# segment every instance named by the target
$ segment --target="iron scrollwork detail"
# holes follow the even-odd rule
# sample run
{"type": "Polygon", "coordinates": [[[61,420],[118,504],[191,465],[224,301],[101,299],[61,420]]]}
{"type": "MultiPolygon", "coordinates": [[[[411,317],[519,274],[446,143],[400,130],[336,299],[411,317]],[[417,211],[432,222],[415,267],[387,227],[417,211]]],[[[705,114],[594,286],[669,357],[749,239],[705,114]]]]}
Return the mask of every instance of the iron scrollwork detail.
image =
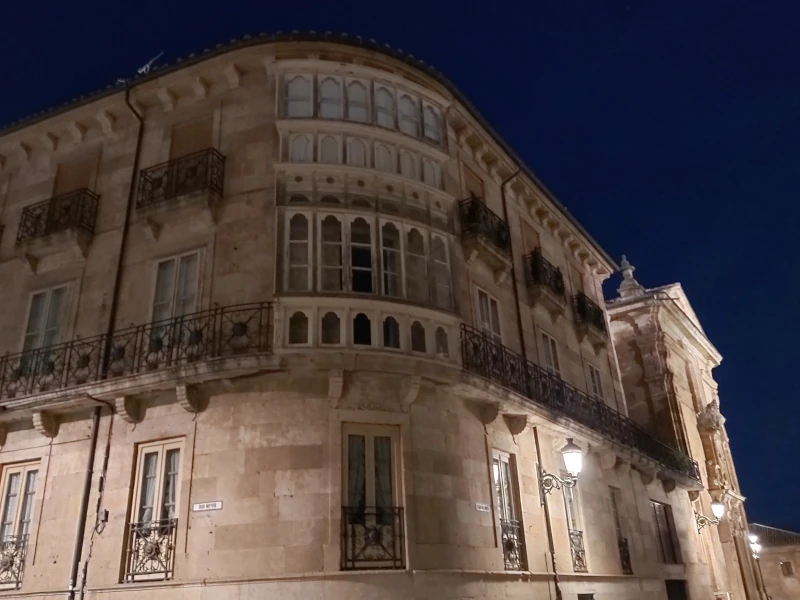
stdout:
{"type": "Polygon", "coordinates": [[[366,569],[401,569],[405,567],[405,555],[403,525],[403,509],[399,507],[342,507],[341,553],[343,570],[366,569]]]}
{"type": "Polygon", "coordinates": [[[504,564],[506,570],[521,570],[524,566],[522,547],[522,537],[520,524],[518,520],[505,519],[501,519],[501,540],[503,552],[504,564]]]}
{"type": "Polygon", "coordinates": [[[546,495],[551,493],[554,489],[558,490],[565,489],[574,488],[577,483],[577,478],[570,474],[562,478],[554,474],[548,473],[539,465],[537,465],[538,476],[540,492],[540,501],[544,505],[546,495]]]}
{"type": "Polygon", "coordinates": [[[510,254],[511,248],[511,241],[509,225],[502,219],[487,207],[485,203],[478,197],[473,196],[460,202],[459,210],[461,223],[462,235],[467,236],[482,236],[489,240],[501,253],[510,254]]]}
{"type": "Polygon", "coordinates": [[[19,536],[6,536],[0,543],[0,586],[12,586],[15,588],[20,588],[22,582],[28,543],[28,534],[19,536]]]}
{"type": "Polygon", "coordinates": [[[583,535],[582,531],[569,529],[569,538],[574,572],[580,573],[584,573],[588,572],[588,568],[586,560],[586,553],[584,545],[583,535]]]}
{"type": "Polygon", "coordinates": [[[130,582],[146,579],[171,579],[173,574],[174,562],[175,541],[177,526],[177,519],[165,519],[151,522],[135,522],[129,524],[127,557],[126,558],[125,581],[130,582]]]}
{"type": "Polygon", "coordinates": [[[633,572],[630,552],[627,538],[623,537],[618,537],[618,544],[621,566],[623,574],[631,575],[633,572]]]}

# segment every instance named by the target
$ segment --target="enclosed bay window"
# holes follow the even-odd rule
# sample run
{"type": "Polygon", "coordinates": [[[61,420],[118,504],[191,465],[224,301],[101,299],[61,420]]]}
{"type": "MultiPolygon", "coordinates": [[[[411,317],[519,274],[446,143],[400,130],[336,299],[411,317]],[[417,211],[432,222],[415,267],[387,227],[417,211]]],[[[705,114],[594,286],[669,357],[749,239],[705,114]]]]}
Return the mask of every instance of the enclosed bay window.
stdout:
{"type": "Polygon", "coordinates": [[[424,326],[418,321],[414,321],[410,327],[411,347],[412,351],[424,353],[427,351],[426,334],[424,326]]]}
{"type": "Polygon", "coordinates": [[[395,173],[396,171],[395,165],[394,150],[393,148],[385,144],[379,143],[375,143],[375,167],[377,170],[389,173],[395,173]]]}
{"type": "Polygon", "coordinates": [[[432,141],[440,144],[442,140],[442,131],[440,115],[437,109],[427,104],[422,111],[423,121],[424,137],[432,141]]]}
{"type": "Polygon", "coordinates": [[[313,80],[311,76],[294,75],[286,79],[286,116],[299,118],[313,116],[313,80]]]}
{"type": "Polygon", "coordinates": [[[658,543],[659,555],[661,562],[668,564],[677,564],[681,563],[681,558],[677,533],[675,526],[672,509],[670,505],[651,500],[651,505],[653,516],[653,523],[656,536],[658,543]]]}
{"type": "Polygon", "coordinates": [[[309,291],[311,282],[310,225],[308,217],[303,214],[288,214],[288,238],[287,267],[286,275],[287,279],[287,291],[309,291]]]}
{"type": "Polygon", "coordinates": [[[406,283],[407,295],[410,300],[421,302],[427,302],[429,297],[428,288],[427,255],[425,238],[417,228],[410,228],[407,233],[406,240],[406,283]]]}
{"type": "Polygon", "coordinates": [[[341,81],[336,78],[328,76],[324,76],[320,78],[318,85],[319,91],[319,116],[323,118],[342,119],[342,90],[341,81]]]}
{"type": "Polygon", "coordinates": [[[432,235],[431,242],[431,260],[433,280],[434,302],[439,308],[450,308],[452,305],[452,296],[450,276],[450,269],[447,244],[446,239],[441,236],[436,235],[432,235]]]}
{"type": "Polygon", "coordinates": [[[365,168],[368,166],[367,161],[367,148],[364,141],[356,138],[350,138],[347,142],[347,164],[351,166],[365,168]]]}
{"type": "Polygon", "coordinates": [[[320,289],[324,291],[343,291],[343,242],[341,221],[332,214],[321,218],[320,231],[320,264],[319,277],[320,289]]]}
{"type": "Polygon", "coordinates": [[[321,343],[328,345],[339,345],[341,342],[341,321],[339,315],[334,312],[328,312],[322,317],[321,328],[321,343]]]}
{"type": "Polygon", "coordinates": [[[543,365],[548,372],[558,377],[561,375],[560,369],[560,365],[557,342],[554,338],[545,332],[541,332],[540,337],[542,345],[543,365]]]}
{"type": "Polygon", "coordinates": [[[478,319],[480,329],[496,343],[501,344],[502,338],[498,304],[497,299],[478,287],[477,290],[478,319]]]}
{"type": "Polygon", "coordinates": [[[31,528],[38,476],[39,463],[8,465],[3,469],[0,490],[2,496],[0,500],[0,548],[2,560],[0,567],[0,590],[20,588],[22,582],[31,528]]]}
{"type": "Polygon", "coordinates": [[[318,152],[319,160],[318,162],[326,164],[341,164],[340,147],[340,139],[333,136],[322,136],[319,141],[319,147],[318,152]]]}
{"type": "Polygon", "coordinates": [[[353,292],[373,293],[372,237],[370,224],[363,218],[358,217],[351,222],[350,241],[350,252],[351,256],[350,267],[351,288],[353,292]]]}
{"type": "Polygon", "coordinates": [[[401,132],[414,136],[419,136],[419,123],[420,119],[419,110],[419,104],[417,100],[406,94],[401,94],[399,104],[399,128],[401,132]]]}
{"type": "Polygon", "coordinates": [[[352,80],[347,83],[347,118],[352,121],[365,122],[369,122],[369,103],[368,84],[364,82],[356,80],[352,80]]]}
{"type": "Polygon", "coordinates": [[[399,325],[396,319],[392,317],[385,317],[383,324],[383,346],[387,348],[400,349],[400,332],[399,325]]]}
{"type": "Polygon", "coordinates": [[[383,86],[375,86],[375,101],[376,121],[379,126],[390,128],[395,128],[396,124],[396,120],[395,97],[394,90],[383,86]]]}
{"type": "Polygon", "coordinates": [[[27,323],[23,344],[23,351],[27,351],[54,345],[60,342],[66,317],[67,308],[68,290],[67,286],[60,286],[36,293],[31,297],[27,323]]]}
{"type": "Polygon", "coordinates": [[[289,142],[289,160],[292,162],[313,162],[313,136],[304,134],[295,134],[290,137],[289,142]]]}
{"type": "Polygon", "coordinates": [[[396,225],[390,222],[386,222],[382,225],[381,234],[382,254],[383,286],[382,291],[383,295],[393,297],[399,297],[403,296],[402,282],[402,261],[401,238],[400,231],[396,225]]]}
{"type": "Polygon", "coordinates": [[[400,174],[405,177],[412,179],[417,179],[416,165],[414,157],[410,152],[401,149],[399,154],[400,160],[400,174]]]}

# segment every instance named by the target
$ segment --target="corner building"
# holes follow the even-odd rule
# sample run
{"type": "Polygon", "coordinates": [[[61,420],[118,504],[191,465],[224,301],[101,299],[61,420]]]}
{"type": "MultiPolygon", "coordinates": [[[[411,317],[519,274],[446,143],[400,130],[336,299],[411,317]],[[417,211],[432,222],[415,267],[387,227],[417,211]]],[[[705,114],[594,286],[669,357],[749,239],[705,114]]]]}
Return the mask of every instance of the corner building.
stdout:
{"type": "Polygon", "coordinates": [[[326,35],[296,35],[240,39],[0,131],[0,395],[1,448],[0,595],[12,598],[168,599],[345,598],[462,598],[668,599],[721,597],[699,539],[692,502],[708,487],[706,468],[690,448],[630,419],[600,284],[618,267],[445,78],[413,58],[377,44],[326,35]],[[576,487],[543,491],[538,470],[565,477],[561,449],[569,438],[582,449],[584,466],[576,487]]]}

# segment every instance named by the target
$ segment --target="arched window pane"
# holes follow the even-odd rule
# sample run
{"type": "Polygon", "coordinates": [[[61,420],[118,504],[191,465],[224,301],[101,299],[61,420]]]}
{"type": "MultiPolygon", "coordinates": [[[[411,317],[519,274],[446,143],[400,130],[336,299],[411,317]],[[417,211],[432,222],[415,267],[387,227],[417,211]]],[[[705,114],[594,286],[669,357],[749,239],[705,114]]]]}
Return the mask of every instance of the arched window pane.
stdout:
{"type": "Polygon", "coordinates": [[[408,298],[417,302],[427,302],[429,297],[428,290],[427,262],[424,239],[421,233],[416,229],[412,229],[407,233],[406,254],[406,281],[408,298]]]}
{"type": "Polygon", "coordinates": [[[342,291],[343,287],[342,242],[342,231],[340,221],[332,216],[328,216],[323,219],[321,226],[321,289],[325,291],[342,291]]]}
{"type": "Polygon", "coordinates": [[[369,319],[364,313],[358,313],[353,320],[353,343],[360,345],[371,345],[371,324],[369,319]]]}
{"type": "Polygon", "coordinates": [[[308,343],[308,317],[302,312],[297,311],[291,317],[289,323],[289,344],[303,344],[308,343]]]}
{"type": "Polygon", "coordinates": [[[433,108],[429,106],[426,106],[423,111],[423,116],[424,136],[429,139],[436,142],[441,142],[441,124],[438,112],[433,108]]]}
{"type": "Polygon", "coordinates": [[[306,196],[302,195],[294,195],[289,198],[289,203],[296,204],[304,204],[309,202],[309,200],[306,196]]]}
{"type": "Polygon", "coordinates": [[[408,151],[402,150],[400,152],[400,174],[411,179],[416,179],[416,167],[414,157],[408,151]]]}
{"type": "Polygon", "coordinates": [[[388,147],[382,144],[376,144],[376,154],[375,167],[379,170],[384,172],[393,173],[395,172],[395,167],[392,152],[388,147]]]}
{"type": "Polygon", "coordinates": [[[397,227],[391,223],[385,223],[382,228],[381,233],[382,242],[383,294],[387,296],[396,297],[402,297],[402,278],[401,242],[400,233],[397,227]]]}
{"type": "Polygon", "coordinates": [[[331,78],[324,78],[320,83],[320,95],[319,116],[323,118],[342,118],[341,92],[341,85],[338,80],[331,78]]]}
{"type": "Polygon", "coordinates": [[[321,344],[341,344],[341,335],[340,318],[335,312],[327,312],[322,320],[321,327],[321,344]]]}
{"type": "Polygon", "coordinates": [[[378,125],[389,128],[395,128],[395,102],[393,93],[386,88],[378,87],[376,94],[376,116],[378,125]]]}
{"type": "Polygon", "coordinates": [[[438,327],[435,334],[436,347],[436,351],[437,355],[445,358],[449,357],[449,346],[448,337],[446,332],[443,327],[438,327]]]}
{"type": "Polygon", "coordinates": [[[359,167],[367,167],[366,154],[366,147],[363,141],[358,139],[350,139],[348,142],[348,152],[347,161],[349,165],[359,167]]]}
{"type": "Polygon", "coordinates": [[[400,349],[400,335],[398,322],[392,317],[387,317],[383,323],[383,343],[384,347],[400,349]]]}
{"type": "Polygon", "coordinates": [[[339,141],[335,138],[331,136],[325,136],[320,143],[320,162],[330,164],[339,164],[339,141]]]}
{"type": "Polygon", "coordinates": [[[312,156],[310,139],[306,136],[302,135],[296,135],[291,138],[289,157],[291,162],[312,162],[312,156]]]}
{"type": "Polygon", "coordinates": [[[347,84],[347,101],[348,119],[361,122],[367,122],[369,119],[369,108],[367,90],[365,85],[358,81],[354,81],[347,84]]]}
{"type": "Polygon", "coordinates": [[[411,350],[418,352],[426,352],[426,347],[425,330],[419,321],[414,321],[411,327],[411,350]]]}
{"type": "Polygon", "coordinates": [[[432,273],[434,296],[434,301],[437,307],[448,309],[452,309],[451,274],[449,264],[447,246],[445,239],[439,236],[433,235],[431,245],[432,273]]]}
{"type": "Polygon", "coordinates": [[[365,219],[357,218],[351,223],[351,235],[350,239],[352,292],[373,293],[372,260],[371,228],[365,219]]]}
{"type": "Polygon", "coordinates": [[[306,291],[310,290],[309,270],[310,264],[309,239],[309,227],[308,218],[300,213],[292,216],[289,222],[289,237],[288,260],[289,264],[288,279],[288,290],[293,291],[306,291]]]}
{"type": "Polygon", "coordinates": [[[312,116],[312,84],[311,80],[305,77],[295,76],[287,81],[286,90],[287,97],[286,112],[287,116],[292,117],[308,117],[312,116]]]}
{"type": "Polygon", "coordinates": [[[424,183],[434,187],[440,187],[439,180],[438,167],[431,162],[431,161],[427,159],[423,159],[423,179],[424,183]]]}
{"type": "Polygon", "coordinates": [[[399,124],[400,130],[404,133],[415,136],[419,136],[419,110],[417,102],[408,95],[402,95],[399,104],[399,124]]]}

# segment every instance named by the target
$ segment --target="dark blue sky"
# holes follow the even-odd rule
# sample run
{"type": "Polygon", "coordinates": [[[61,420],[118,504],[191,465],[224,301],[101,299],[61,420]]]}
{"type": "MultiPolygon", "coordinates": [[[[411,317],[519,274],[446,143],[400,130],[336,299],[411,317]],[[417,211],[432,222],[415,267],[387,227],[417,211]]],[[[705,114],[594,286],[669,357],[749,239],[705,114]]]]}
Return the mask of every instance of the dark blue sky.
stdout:
{"type": "MultiPolygon", "coordinates": [[[[800,219],[798,176],[800,169],[800,4],[795,0],[675,0],[669,3],[638,0],[524,0],[501,2],[348,2],[314,1],[276,2],[141,0],[134,3],[29,0],[4,6],[0,35],[0,124],[21,117],[126,77],[160,50],[166,61],[248,33],[314,29],[344,32],[389,43],[429,62],[454,81],[613,257],[625,253],[638,268],[637,277],[647,287],[681,281],[710,338],[725,358],[715,375],[750,519],[800,531],[800,519],[793,501],[800,495],[798,472],[797,360],[794,355],[800,333],[800,288],[794,239],[800,219]]],[[[616,278],[607,285],[607,295],[617,286],[616,278]]]]}

